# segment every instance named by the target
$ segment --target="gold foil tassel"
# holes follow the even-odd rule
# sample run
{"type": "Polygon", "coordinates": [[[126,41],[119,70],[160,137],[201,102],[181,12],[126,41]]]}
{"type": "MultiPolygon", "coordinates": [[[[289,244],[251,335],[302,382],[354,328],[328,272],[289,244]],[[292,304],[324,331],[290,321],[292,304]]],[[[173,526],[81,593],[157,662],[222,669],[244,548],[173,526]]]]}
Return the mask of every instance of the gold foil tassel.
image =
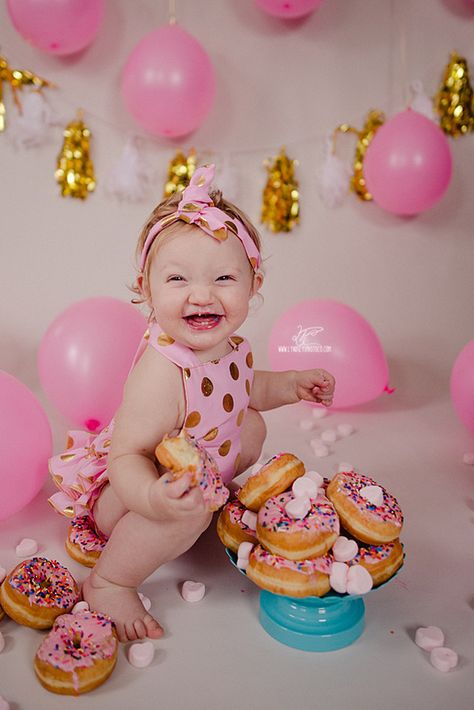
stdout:
{"type": "Polygon", "coordinates": [[[61,185],[61,195],[84,199],[95,189],[96,183],[93,164],[90,158],[90,142],[91,134],[89,129],[84,122],[82,111],[78,111],[77,119],[69,123],[63,133],[64,137],[63,147],[57,158],[57,168],[55,172],[56,181],[61,185]]]}
{"type": "Polygon", "coordinates": [[[4,102],[4,83],[9,84],[12,90],[14,101],[20,113],[22,110],[21,102],[19,96],[19,91],[26,85],[32,85],[40,90],[44,87],[52,87],[55,85],[27,70],[15,69],[10,66],[7,60],[4,56],[0,56],[0,132],[4,131],[6,127],[6,110],[4,102]]]}
{"type": "Polygon", "coordinates": [[[191,149],[187,157],[183,152],[177,151],[176,155],[170,162],[168,168],[168,174],[164,189],[164,198],[169,197],[175,193],[183,191],[188,185],[192,176],[196,169],[197,158],[195,149],[191,149]]]}
{"type": "Polygon", "coordinates": [[[368,114],[363,128],[360,130],[348,124],[342,124],[335,129],[333,137],[334,142],[337,133],[352,133],[356,135],[358,139],[353,162],[353,175],[350,181],[350,188],[361,200],[366,201],[372,200],[372,196],[367,189],[363,172],[363,163],[366,151],[376,132],[385,121],[385,116],[383,112],[376,110],[371,110],[368,114]]]}
{"type": "Polygon", "coordinates": [[[450,60],[446,68],[440,89],[434,98],[434,106],[440,117],[440,126],[445,133],[456,138],[474,130],[474,116],[473,91],[470,82],[468,65],[466,60],[452,51],[450,60]]]}
{"type": "Polygon", "coordinates": [[[299,221],[300,210],[299,203],[299,186],[295,176],[295,167],[299,162],[288,158],[283,147],[273,162],[268,160],[264,163],[268,173],[267,181],[263,191],[262,202],[261,220],[272,232],[290,232],[299,221]]]}

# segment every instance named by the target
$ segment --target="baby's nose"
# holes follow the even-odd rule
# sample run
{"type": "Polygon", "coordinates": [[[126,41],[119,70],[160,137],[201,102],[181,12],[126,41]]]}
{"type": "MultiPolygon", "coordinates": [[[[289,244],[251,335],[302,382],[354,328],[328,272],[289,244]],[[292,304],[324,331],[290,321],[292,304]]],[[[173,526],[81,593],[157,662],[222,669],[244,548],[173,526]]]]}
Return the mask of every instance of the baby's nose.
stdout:
{"type": "Polygon", "coordinates": [[[207,305],[212,302],[213,299],[211,289],[207,284],[201,283],[203,284],[193,284],[190,292],[189,299],[191,303],[202,305],[207,305]]]}

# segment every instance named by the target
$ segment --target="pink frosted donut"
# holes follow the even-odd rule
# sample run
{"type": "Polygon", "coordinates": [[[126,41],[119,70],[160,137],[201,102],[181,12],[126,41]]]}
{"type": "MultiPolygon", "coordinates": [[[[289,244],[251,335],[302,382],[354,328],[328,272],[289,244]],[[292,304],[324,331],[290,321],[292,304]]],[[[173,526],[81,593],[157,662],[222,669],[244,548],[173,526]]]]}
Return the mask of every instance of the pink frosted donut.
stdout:
{"type": "Polygon", "coordinates": [[[78,613],[61,615],[55,622],[53,628],[41,644],[36,654],[34,664],[35,671],[42,685],[49,691],[60,694],[75,695],[90,691],[103,683],[111,674],[116,664],[118,644],[111,620],[108,616],[88,611],[78,613]]]}
{"type": "Polygon", "coordinates": [[[258,545],[251,552],[246,574],[251,579],[260,587],[274,593],[294,597],[321,596],[327,593],[330,589],[329,577],[333,560],[331,555],[296,561],[272,554],[258,545]]]}
{"type": "Polygon", "coordinates": [[[335,475],[327,488],[327,495],[334,505],[340,517],[342,526],[357,539],[368,544],[378,544],[390,542],[399,537],[403,523],[403,515],[397,500],[374,480],[366,476],[352,472],[343,472],[335,475]],[[362,496],[359,491],[367,486],[378,486],[383,492],[383,505],[377,506],[362,496]]]}
{"type": "Polygon", "coordinates": [[[391,542],[377,546],[373,545],[364,546],[359,548],[359,553],[351,560],[347,563],[350,565],[358,564],[366,568],[373,580],[374,586],[378,586],[392,577],[395,573],[403,564],[403,546],[398,539],[391,542]]]}
{"type": "Polygon", "coordinates": [[[72,559],[88,567],[94,567],[107,542],[108,538],[97,530],[92,518],[88,515],[74,517],[69,526],[65,546],[66,550],[72,559]]]}
{"type": "Polygon", "coordinates": [[[333,545],[339,534],[339,520],[333,505],[322,493],[315,498],[310,500],[310,510],[305,517],[300,519],[295,519],[286,513],[285,506],[296,497],[289,491],[268,499],[260,509],[258,514],[257,531],[257,537],[260,543],[268,550],[276,555],[281,555],[291,560],[302,560],[319,557],[327,552],[333,545]]]}
{"type": "Polygon", "coordinates": [[[242,542],[249,542],[254,543],[257,541],[256,532],[242,521],[242,517],[245,513],[247,509],[238,499],[234,499],[226,504],[219,515],[217,522],[217,532],[220,539],[223,544],[237,554],[239,546],[242,542]]]}
{"type": "Polygon", "coordinates": [[[19,624],[39,629],[50,628],[57,617],[70,611],[79,599],[79,592],[77,584],[70,572],[57,561],[39,557],[34,557],[19,564],[14,569],[5,579],[0,589],[0,601],[6,613],[19,624]]]}

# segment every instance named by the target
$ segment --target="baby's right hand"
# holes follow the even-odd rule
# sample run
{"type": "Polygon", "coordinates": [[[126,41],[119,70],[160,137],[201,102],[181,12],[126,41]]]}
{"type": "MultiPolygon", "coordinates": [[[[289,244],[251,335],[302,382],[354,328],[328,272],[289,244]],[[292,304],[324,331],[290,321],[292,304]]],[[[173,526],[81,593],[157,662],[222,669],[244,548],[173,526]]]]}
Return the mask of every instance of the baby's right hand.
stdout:
{"type": "Polygon", "coordinates": [[[170,519],[175,520],[182,517],[198,515],[201,515],[208,509],[198,486],[192,486],[192,473],[186,473],[175,479],[171,473],[165,473],[151,485],[149,494],[151,506],[155,513],[157,519],[161,520],[170,519]]]}

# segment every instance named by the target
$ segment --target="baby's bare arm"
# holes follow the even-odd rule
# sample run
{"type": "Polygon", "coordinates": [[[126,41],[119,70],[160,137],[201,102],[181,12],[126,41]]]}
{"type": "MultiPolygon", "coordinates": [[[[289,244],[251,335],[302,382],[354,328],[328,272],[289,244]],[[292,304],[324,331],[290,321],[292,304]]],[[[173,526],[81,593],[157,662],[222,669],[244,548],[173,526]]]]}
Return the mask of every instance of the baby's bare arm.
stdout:
{"type": "Polygon", "coordinates": [[[156,505],[150,501],[150,492],[158,480],[158,471],[155,464],[154,451],[156,446],[165,434],[176,433],[180,426],[183,413],[184,396],[179,368],[150,347],[145,352],[131,373],[126,384],[122,403],[116,415],[108,466],[109,480],[115,492],[127,508],[153,520],[157,517],[156,505]]]}

